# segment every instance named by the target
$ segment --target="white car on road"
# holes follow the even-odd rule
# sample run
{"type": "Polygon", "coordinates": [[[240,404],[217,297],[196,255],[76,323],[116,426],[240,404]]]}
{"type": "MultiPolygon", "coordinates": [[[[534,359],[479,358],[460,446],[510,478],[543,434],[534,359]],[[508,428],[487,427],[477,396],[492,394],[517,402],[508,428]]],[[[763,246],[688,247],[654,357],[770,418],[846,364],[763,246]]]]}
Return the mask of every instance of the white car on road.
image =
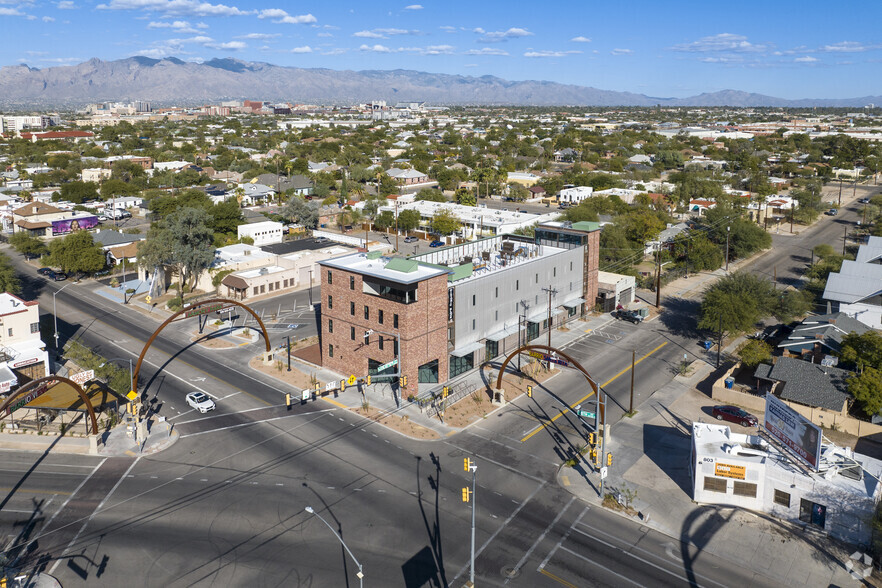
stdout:
{"type": "Polygon", "coordinates": [[[190,392],[186,397],[187,404],[191,407],[203,413],[205,413],[216,408],[215,402],[206,394],[202,392],[190,392]]]}

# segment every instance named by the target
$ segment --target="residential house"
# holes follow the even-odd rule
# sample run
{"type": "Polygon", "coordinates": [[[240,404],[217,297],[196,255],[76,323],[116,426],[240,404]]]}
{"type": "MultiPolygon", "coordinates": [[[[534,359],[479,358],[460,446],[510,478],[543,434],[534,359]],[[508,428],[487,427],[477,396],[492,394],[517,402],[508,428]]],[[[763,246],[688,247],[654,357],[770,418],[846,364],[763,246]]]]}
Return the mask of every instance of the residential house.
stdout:
{"type": "Polygon", "coordinates": [[[413,168],[402,169],[398,168],[392,168],[386,171],[386,174],[400,185],[407,186],[428,183],[429,179],[428,175],[413,168]]]}
{"type": "Polygon", "coordinates": [[[553,156],[554,162],[565,162],[569,163],[577,160],[580,156],[580,152],[574,149],[570,148],[566,148],[554,152],[553,156]]]}
{"type": "Polygon", "coordinates": [[[108,265],[112,266],[124,262],[131,263],[137,261],[137,253],[138,243],[146,239],[146,235],[142,233],[132,234],[106,229],[98,229],[93,235],[94,242],[102,247],[106,253],[107,261],[108,265]]]}
{"type": "Polygon", "coordinates": [[[795,327],[789,336],[778,345],[785,357],[796,357],[819,363],[827,357],[840,352],[842,340],[848,333],[855,333],[859,335],[871,330],[868,326],[842,312],[832,314],[812,316],[808,317],[795,327]]]}
{"type": "Polygon", "coordinates": [[[820,408],[846,416],[852,397],[847,390],[847,379],[853,373],[847,370],[786,357],[780,357],[772,364],[759,364],[754,373],[754,377],[761,382],[760,391],[769,390],[782,399],[806,406],[820,408]]]}
{"type": "Polygon", "coordinates": [[[38,300],[26,301],[9,293],[0,293],[0,394],[7,393],[12,388],[27,381],[42,378],[51,373],[46,345],[41,339],[38,300]]]}
{"type": "Polygon", "coordinates": [[[878,329],[882,328],[882,266],[878,263],[860,263],[856,261],[844,260],[839,272],[831,272],[828,277],[825,289],[822,298],[831,304],[831,309],[835,312],[843,312],[853,317],[871,328],[878,329]]]}

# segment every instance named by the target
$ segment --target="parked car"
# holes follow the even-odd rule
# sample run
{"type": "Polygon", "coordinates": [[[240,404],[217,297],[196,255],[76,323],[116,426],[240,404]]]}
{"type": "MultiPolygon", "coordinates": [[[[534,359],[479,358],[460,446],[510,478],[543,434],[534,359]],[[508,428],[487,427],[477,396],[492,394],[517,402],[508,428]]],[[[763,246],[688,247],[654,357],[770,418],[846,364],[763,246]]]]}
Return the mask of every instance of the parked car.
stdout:
{"type": "Polygon", "coordinates": [[[186,395],[186,401],[189,406],[197,410],[201,413],[205,413],[216,408],[215,402],[205,393],[196,391],[198,392],[192,392],[186,395]]]}
{"type": "Polygon", "coordinates": [[[829,216],[835,216],[838,214],[838,210],[836,208],[832,208],[826,211],[825,210],[825,214],[829,216]]]}
{"type": "Polygon", "coordinates": [[[442,247],[446,244],[442,241],[438,240],[435,240],[431,242],[429,246],[434,248],[435,247],[442,247]]]}
{"type": "Polygon", "coordinates": [[[866,204],[870,203],[870,199],[865,197],[859,198],[857,202],[862,204],[866,204]]]}
{"type": "Polygon", "coordinates": [[[613,316],[618,320],[625,320],[632,323],[637,324],[641,323],[645,319],[637,311],[631,310],[625,310],[617,310],[613,312],[613,316]]]}
{"type": "Polygon", "coordinates": [[[104,222],[109,220],[107,216],[102,214],[97,216],[97,220],[100,222],[104,222]]]}
{"type": "Polygon", "coordinates": [[[756,417],[738,407],[729,405],[713,406],[712,415],[718,420],[724,420],[736,423],[746,427],[752,427],[757,426],[758,421],[756,417]]]}
{"type": "Polygon", "coordinates": [[[52,269],[47,267],[43,267],[39,269],[38,268],[37,273],[40,275],[47,276],[50,274],[54,273],[52,269]]]}
{"type": "Polygon", "coordinates": [[[66,274],[62,272],[52,272],[54,273],[50,276],[56,281],[63,281],[67,279],[68,278],[67,274],[66,274]]]}
{"type": "Polygon", "coordinates": [[[318,237],[314,238],[315,243],[326,243],[330,241],[331,240],[327,237],[322,236],[318,237]]]}
{"type": "Polygon", "coordinates": [[[409,243],[418,242],[419,240],[417,237],[413,236],[406,236],[404,240],[405,243],[409,243]]]}

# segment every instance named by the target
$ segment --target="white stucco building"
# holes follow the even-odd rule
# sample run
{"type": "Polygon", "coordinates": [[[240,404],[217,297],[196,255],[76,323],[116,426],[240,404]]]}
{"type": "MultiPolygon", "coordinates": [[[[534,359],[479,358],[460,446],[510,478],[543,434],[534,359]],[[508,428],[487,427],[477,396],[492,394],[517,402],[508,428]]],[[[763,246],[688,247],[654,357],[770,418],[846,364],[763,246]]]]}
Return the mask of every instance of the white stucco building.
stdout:
{"type": "Polygon", "coordinates": [[[237,228],[238,238],[249,237],[254,240],[254,245],[258,247],[282,242],[283,238],[284,224],[273,221],[262,222],[240,225],[237,228]]]}
{"type": "Polygon", "coordinates": [[[25,301],[9,293],[0,293],[0,394],[4,394],[17,385],[19,373],[29,379],[38,379],[51,373],[46,345],[40,338],[39,305],[37,301],[25,301]]]}

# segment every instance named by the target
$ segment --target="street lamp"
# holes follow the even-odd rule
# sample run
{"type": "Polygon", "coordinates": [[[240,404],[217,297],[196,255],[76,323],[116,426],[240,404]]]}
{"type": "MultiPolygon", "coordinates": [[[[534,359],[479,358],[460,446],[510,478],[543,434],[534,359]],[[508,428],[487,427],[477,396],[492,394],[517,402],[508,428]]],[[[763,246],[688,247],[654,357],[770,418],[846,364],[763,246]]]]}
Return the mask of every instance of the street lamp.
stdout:
{"type": "Polygon", "coordinates": [[[66,284],[61,288],[53,292],[53,310],[54,330],[54,334],[55,348],[56,354],[59,354],[58,340],[59,338],[57,324],[57,316],[56,299],[56,295],[67,287],[73,283],[69,282],[70,283],[66,284]]]}
{"type": "Polygon", "coordinates": [[[355,557],[342,538],[333,527],[310,506],[306,506],[305,511],[310,514],[312,514],[319,518],[332,532],[358,567],[357,576],[359,580],[359,586],[363,587],[363,579],[364,575],[362,566],[355,557]]]}
{"type": "Polygon", "coordinates": [[[730,226],[727,226],[727,230],[726,253],[726,261],[725,270],[728,274],[729,268],[729,244],[730,230],[730,226]]]}

